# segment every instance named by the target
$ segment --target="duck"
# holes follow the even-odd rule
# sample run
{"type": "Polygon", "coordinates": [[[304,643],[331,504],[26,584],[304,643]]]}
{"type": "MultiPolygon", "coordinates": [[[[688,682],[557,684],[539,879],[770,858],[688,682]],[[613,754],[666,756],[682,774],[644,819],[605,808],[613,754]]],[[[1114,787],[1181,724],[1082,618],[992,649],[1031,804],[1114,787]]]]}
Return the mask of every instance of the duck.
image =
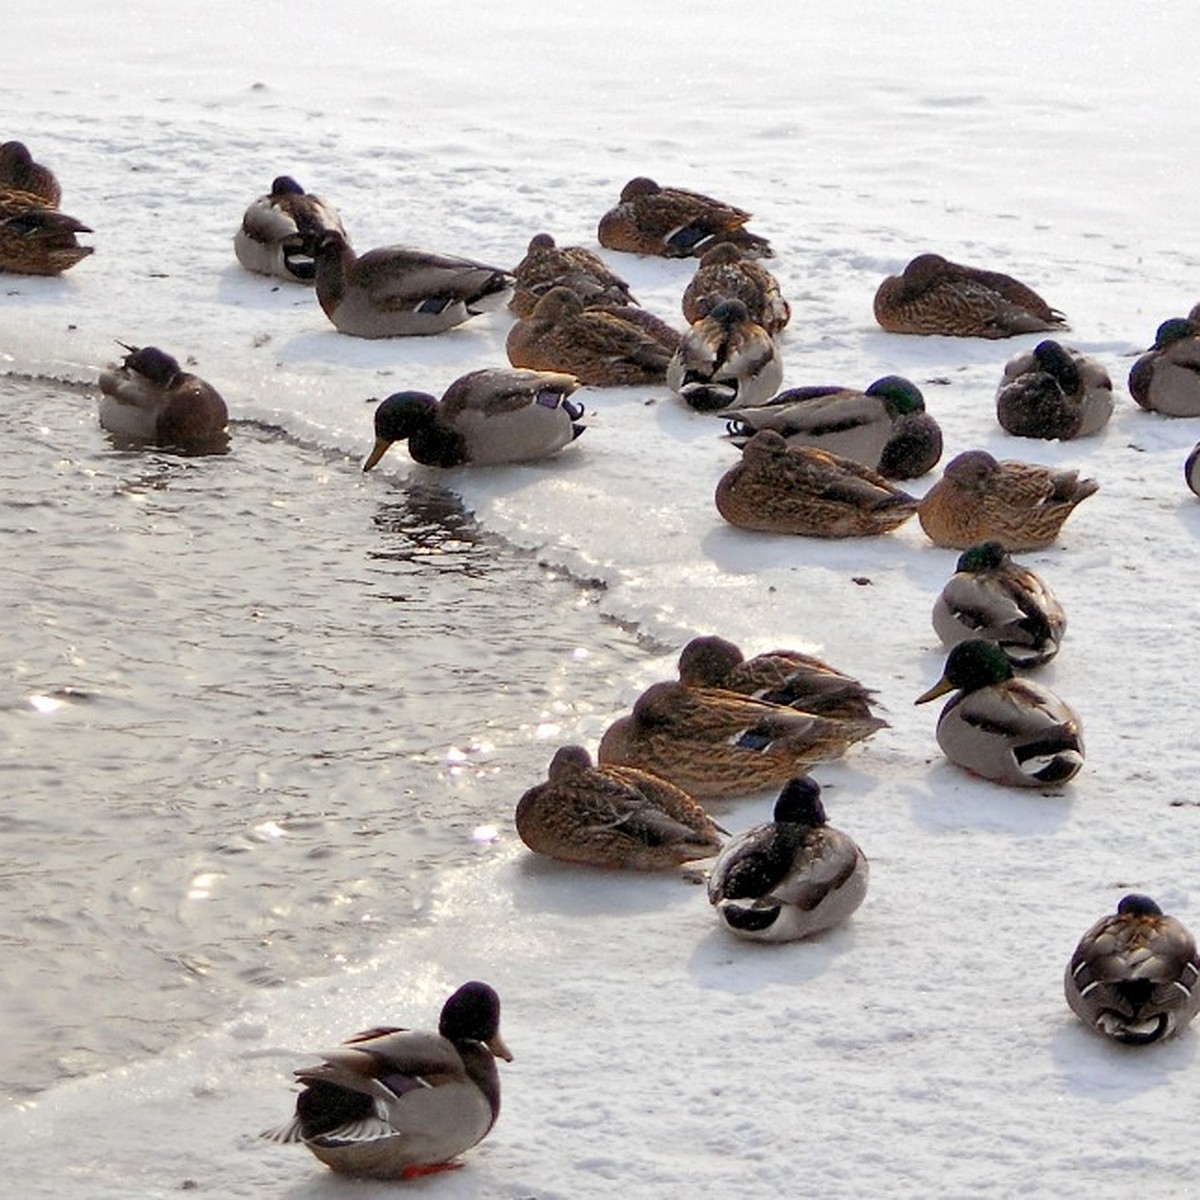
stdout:
{"type": "Polygon", "coordinates": [[[717,510],[728,523],[747,530],[828,538],[862,537],[886,533],[896,529],[918,511],[918,501],[876,472],[852,460],[814,447],[792,446],[775,430],[763,430],[753,435],[743,448],[741,461],[728,470],[717,483],[715,498],[717,510]]]}
{"type": "Polygon", "coordinates": [[[1019,552],[1041,549],[1052,543],[1075,508],[1100,488],[1094,479],[1080,478],[1078,470],[1050,467],[1013,460],[998,460],[986,451],[976,449],[963,452],[946,465],[942,477],[922,498],[918,512],[920,524],[935,545],[962,550],[985,540],[999,541],[1007,550],[1019,552]]]}
{"type": "Polygon", "coordinates": [[[1090,1029],[1123,1045],[1143,1046],[1165,1039],[1185,1029],[1200,1008],[1200,958],[1193,935],[1176,917],[1165,914],[1157,903],[1147,895],[1132,893],[1121,898],[1115,913],[1100,918],[1083,936],[1066,966],[1063,989],[1069,1007],[1090,1029]]]}
{"type": "Polygon", "coordinates": [[[833,719],[723,690],[686,686],[677,681],[662,681],[647,688],[637,699],[631,712],[610,724],[601,738],[598,754],[599,764],[634,767],[669,780],[697,801],[743,795],[774,787],[806,769],[811,763],[841,757],[851,745],[872,735],[886,723],[878,719],[833,719]]]}
{"type": "Polygon", "coordinates": [[[993,540],[970,547],[958,558],[954,574],[944,587],[933,605],[932,624],[944,645],[950,647],[970,638],[983,638],[999,645],[1016,670],[1044,665],[1058,653],[1066,628],[1066,616],[1062,606],[1041,577],[1030,568],[1014,561],[1001,543],[993,540]]]}
{"type": "Polygon", "coordinates": [[[1026,285],[1005,274],[954,263],[937,254],[927,253],[913,258],[900,275],[888,276],[879,286],[874,299],[874,314],[879,325],[886,331],[905,334],[958,336],[997,339],[1033,332],[1067,329],[1066,318],[1026,285]]]}
{"type": "Polygon", "coordinates": [[[958,689],[944,707],[937,723],[937,740],[948,760],[971,773],[1005,786],[1047,788],[1067,783],[1080,771],[1084,760],[1083,728],[1075,711],[1051,690],[1035,682],[1015,675],[1010,659],[998,645],[979,637],[962,641],[950,649],[941,678],[914,702],[920,705],[958,689]]]}
{"type": "Polygon", "coordinates": [[[616,765],[595,766],[585,746],[569,745],[558,748],[549,766],[547,781],[528,789],[518,801],[515,814],[516,829],[523,843],[532,851],[568,862],[607,868],[663,870],[715,855],[723,845],[722,830],[688,794],[668,781],[636,768],[616,765]]]}
{"type": "Polygon", "coordinates": [[[274,178],[269,192],[253,201],[246,209],[240,226],[234,236],[235,255],[242,266],[252,272],[305,284],[313,284],[316,275],[315,258],[316,242],[323,233],[333,230],[345,237],[345,230],[337,211],[320,197],[309,193],[291,176],[283,175],[274,178]]]}
{"type": "Polygon", "coordinates": [[[119,365],[113,364],[100,373],[99,384],[102,395],[99,411],[100,426],[116,436],[133,442],[175,447],[194,453],[222,453],[228,446],[228,411],[224,400],[213,386],[196,375],[183,371],[177,359],[155,346],[135,347],[122,344],[129,352],[119,365]]]}
{"type": "Polygon", "coordinates": [[[76,234],[92,232],[91,228],[79,220],[55,209],[24,200],[24,195],[0,189],[0,271],[15,274],[46,276],[60,275],[93,253],[94,247],[80,244],[76,234]]]}
{"type": "Polygon", "coordinates": [[[872,701],[875,694],[853,677],[838,670],[817,657],[793,650],[772,650],[747,659],[737,644],[719,635],[693,637],[681,650],[678,661],[678,679],[685,686],[721,689],[830,718],[870,720],[873,716],[872,701]]]}
{"type": "Polygon", "coordinates": [[[778,393],[764,405],[726,410],[717,415],[733,418],[726,424],[732,443],[742,446],[758,430],[775,429],[793,445],[812,445],[855,461],[894,481],[912,479],[928,473],[939,462],[944,444],[941,430],[935,419],[925,411],[924,397],[913,381],[893,374],[874,381],[863,391],[837,386],[811,386],[792,388],[778,393]]]}
{"type": "Polygon", "coordinates": [[[35,160],[25,144],[17,140],[11,140],[0,144],[0,189],[24,193],[34,205],[55,210],[61,203],[61,187],[53,171],[35,160]]]}
{"type": "Polygon", "coordinates": [[[474,316],[502,308],[511,293],[514,279],[507,271],[469,259],[443,255],[397,245],[381,247],[357,256],[342,233],[332,228],[321,234],[315,244],[315,289],[320,306],[340,333],[366,338],[436,335],[462,324],[474,316]]]}
{"type": "Polygon", "coordinates": [[[867,893],[870,864],[858,844],[848,835],[828,824],[819,784],[811,776],[801,775],[786,782],[775,802],[771,821],[751,828],[730,840],[714,862],[707,885],[708,898],[725,928],[739,938],[763,942],[784,942],[806,938],[844,923],[861,905],[867,893]]]}
{"type": "Polygon", "coordinates": [[[622,187],[618,204],[603,215],[598,225],[598,240],[603,247],[638,254],[673,258],[700,257],[717,243],[732,242],[758,257],[772,257],[769,241],[743,228],[752,215],[744,210],[700,193],[681,188],[663,187],[650,178],[640,176],[632,179],[622,187]]]}
{"type": "Polygon", "coordinates": [[[1013,357],[1006,364],[996,395],[997,418],[1001,427],[1012,436],[1064,440],[1094,435],[1106,425],[1114,409],[1112,380],[1101,363],[1052,339],[1044,339],[1031,350],[1013,357]]]}
{"type": "Polygon", "coordinates": [[[721,412],[762,404],[775,394],[783,380],[783,361],[775,342],[763,327],[752,319],[743,301],[726,299],[719,302],[684,334],[667,367],[666,384],[690,407],[701,412],[721,412]]]}
{"type": "Polygon", "coordinates": [[[541,298],[554,287],[565,286],[578,295],[587,307],[601,306],[618,308],[638,305],[627,282],[608,267],[600,257],[586,247],[574,246],[559,247],[550,233],[542,232],[531,237],[526,254],[513,270],[515,285],[508,307],[519,317],[530,317],[541,298]]]}
{"type": "Polygon", "coordinates": [[[1196,304],[1186,318],[1172,318],[1159,325],[1153,345],[1135,361],[1128,375],[1128,387],[1133,398],[1142,409],[1170,417],[1200,417],[1200,304],[1196,304]]]}
{"type": "Polygon", "coordinates": [[[1184,464],[1184,479],[1190,491],[1200,498],[1200,442],[1189,452],[1184,464]]]}
{"type": "Polygon", "coordinates": [[[514,323],[506,338],[506,353],[513,366],[569,372],[586,385],[598,387],[664,384],[671,357],[679,343],[679,334],[638,307],[588,307],[574,290],[558,285],[541,297],[530,316],[514,323]]]}
{"type": "Polygon", "coordinates": [[[693,325],[708,315],[721,300],[736,299],[745,304],[752,320],[761,326],[773,337],[786,327],[791,318],[791,309],[775,276],[740,246],[729,242],[722,242],[707,250],[700,259],[695,273],[682,295],[682,310],[687,323],[693,325]]]}
{"type": "Polygon", "coordinates": [[[447,467],[527,462],[552,456],[582,434],[584,406],[570,400],[580,381],[570,374],[485,367],[462,376],[450,384],[440,401],[425,392],[409,391],[394,393],[379,403],[374,414],[375,442],[361,469],[371,471],[394,442],[406,439],[411,459],[426,466],[447,467]]]}
{"type": "Polygon", "coordinates": [[[513,1060],[499,1031],[500,1003],[496,990],[482,981],[464,983],[443,1003],[437,1032],[382,1026],[360,1033],[333,1049],[320,1052],[321,1063],[294,1071],[304,1088],[297,1097],[294,1118],[260,1135],[279,1144],[301,1143],[337,1174],[374,1179],[411,1179],[463,1165],[452,1160],[481,1141],[493,1127],[500,1110],[500,1082],[495,1059],[513,1060]]]}

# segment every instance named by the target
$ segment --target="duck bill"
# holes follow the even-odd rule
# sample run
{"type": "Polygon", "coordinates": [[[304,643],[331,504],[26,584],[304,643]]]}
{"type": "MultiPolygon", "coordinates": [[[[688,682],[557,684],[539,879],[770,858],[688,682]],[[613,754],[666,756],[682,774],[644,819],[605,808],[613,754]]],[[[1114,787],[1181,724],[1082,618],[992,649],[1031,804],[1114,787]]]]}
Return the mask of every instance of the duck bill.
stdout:
{"type": "Polygon", "coordinates": [[[495,1056],[502,1059],[507,1062],[513,1061],[513,1055],[506,1045],[499,1033],[498,1033],[484,1043],[484,1044],[495,1056]]]}
{"type": "Polygon", "coordinates": [[[915,700],[914,704],[922,704],[933,700],[954,690],[954,686],[944,676],[928,690],[915,700]]]}
{"type": "Polygon", "coordinates": [[[362,465],[362,472],[370,471],[378,462],[383,456],[391,445],[391,441],[381,438],[377,438],[372,450],[362,465]]]}

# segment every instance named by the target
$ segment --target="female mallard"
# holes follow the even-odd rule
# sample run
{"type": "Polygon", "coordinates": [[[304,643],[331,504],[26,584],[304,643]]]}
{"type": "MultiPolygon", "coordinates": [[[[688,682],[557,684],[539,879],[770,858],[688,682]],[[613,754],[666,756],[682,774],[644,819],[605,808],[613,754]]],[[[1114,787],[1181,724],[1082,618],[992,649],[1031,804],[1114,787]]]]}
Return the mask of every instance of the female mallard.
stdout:
{"type": "Polygon", "coordinates": [[[499,1033],[500,999],[486,983],[472,981],[457,989],[443,1005],[437,1032],[380,1027],[357,1035],[335,1049],[321,1052],[322,1063],[294,1071],[305,1088],[297,1097],[294,1119],[261,1135],[278,1143],[301,1142],[322,1162],[340,1174],[377,1179],[409,1179],[462,1165],[451,1160],[483,1139],[493,1126],[500,1111],[500,1085],[495,1059],[513,1060],[499,1033]]]}
{"type": "Polygon", "coordinates": [[[510,329],[506,342],[507,357],[514,366],[569,372],[589,386],[622,386],[664,383],[669,362],[678,342],[678,334],[637,307],[586,307],[579,295],[566,286],[553,287],[539,301],[529,317],[519,321],[510,329]]]}
{"type": "Polygon", "coordinates": [[[28,275],[58,275],[93,253],[93,247],[79,244],[76,234],[91,232],[90,227],[60,211],[24,200],[25,194],[0,189],[0,271],[28,275]]]}
{"type": "Polygon", "coordinates": [[[730,524],[750,530],[829,538],[872,536],[894,530],[917,511],[917,499],[896,488],[879,474],[851,460],[812,447],[790,446],[781,434],[769,429],[755,434],[743,448],[741,461],[723,475],[716,488],[715,500],[718,511],[730,524]]]}
{"type": "Polygon", "coordinates": [[[253,272],[307,284],[314,282],[316,244],[322,234],[331,230],[345,234],[341,220],[334,208],[317,196],[308,193],[290,176],[278,176],[272,183],[270,192],[250,204],[234,237],[235,254],[242,266],[253,272]]]}
{"type": "Polygon", "coordinates": [[[600,741],[599,763],[635,767],[667,779],[697,800],[742,795],[781,785],[785,780],[803,772],[811,763],[839,757],[855,742],[865,739],[886,724],[877,718],[835,720],[717,689],[688,687],[678,682],[662,682],[649,687],[637,700],[631,713],[610,725],[600,741]]]}
{"type": "Polygon", "coordinates": [[[982,449],[961,453],[945,467],[942,478],[922,498],[918,512],[921,525],[934,543],[942,547],[964,549],[983,541],[996,540],[1010,551],[1039,550],[1055,540],[1063,524],[1079,503],[1099,490],[1097,481],[1080,478],[1077,470],[1051,468],[1012,460],[999,461],[982,449]]]}
{"type": "Polygon", "coordinates": [[[1177,918],[1164,914],[1156,902],[1145,895],[1128,894],[1119,902],[1116,913],[1099,919],[1083,936],[1066,967],[1063,986],[1069,1007],[1093,1030],[1122,1044],[1138,1046],[1156,1042],[1184,1029],[1200,1009],[1200,957],[1193,936],[1177,918]]]}
{"type": "Polygon", "coordinates": [[[1029,287],[1004,274],[953,263],[936,254],[923,254],[913,259],[899,276],[888,276],[878,288],[874,301],[875,320],[888,332],[925,335],[935,334],[995,339],[1026,333],[1067,328],[1064,317],[1029,287]]]}
{"type": "Polygon", "coordinates": [[[395,392],[379,404],[374,415],[375,444],[361,469],[370,471],[395,441],[407,440],[410,455],[416,462],[430,466],[488,465],[531,461],[555,454],[582,433],[583,406],[568,399],[580,384],[572,375],[527,370],[481,369],[460,377],[450,385],[440,402],[426,392],[395,392]]]}
{"type": "Polygon", "coordinates": [[[684,646],[678,660],[679,679],[685,686],[722,689],[827,717],[846,719],[871,719],[873,691],[864,687],[858,680],[839,671],[820,659],[797,651],[777,650],[746,659],[738,646],[722,637],[703,636],[692,639],[684,646]]]}
{"type": "Polygon", "coordinates": [[[1129,373],[1128,384],[1131,395],[1143,409],[1171,417],[1200,417],[1200,303],[1191,310],[1188,318],[1171,318],[1158,327],[1153,346],[1135,362],[1129,373]]]}
{"type": "Polygon", "coordinates": [[[774,341],[763,327],[751,319],[747,307],[739,300],[722,300],[685,333],[667,368],[666,383],[690,407],[702,412],[714,412],[762,404],[775,394],[783,379],[783,362],[774,341]]]}
{"type": "Polygon", "coordinates": [[[175,358],[153,346],[140,348],[130,347],[120,366],[112,365],[98,378],[102,396],[98,418],[103,428],[120,437],[138,442],[181,448],[193,453],[222,452],[228,445],[228,414],[226,404],[214,387],[196,375],[183,371],[175,358]]]}
{"type": "Polygon", "coordinates": [[[649,178],[638,177],[629,181],[622,189],[619,203],[600,219],[597,240],[606,248],[640,254],[677,258],[702,255],[716,243],[731,242],[758,256],[768,257],[773,254],[767,240],[744,229],[750,213],[702,194],[680,188],[662,187],[649,178]]]}
{"type": "Polygon", "coordinates": [[[515,823],[520,838],[530,850],[569,862],[608,868],[660,870],[714,855],[722,846],[721,831],[700,805],[674,784],[642,770],[614,765],[595,766],[586,748],[570,744],[557,750],[549,766],[547,781],[527,790],[516,804],[515,823]]]}
{"type": "Polygon", "coordinates": [[[763,327],[772,337],[783,329],[790,320],[791,310],[774,276],[740,247],[724,241],[705,252],[682,297],[682,312],[691,326],[710,314],[713,308],[723,300],[740,300],[746,307],[752,320],[763,327]]]}
{"type": "Polygon", "coordinates": [[[869,875],[868,861],[854,839],[828,824],[818,785],[810,776],[800,776],[786,782],[775,804],[772,821],[752,828],[731,840],[715,861],[708,883],[708,896],[724,925],[737,936],[755,941],[780,942],[805,938],[843,923],[864,901],[869,875]]]}
{"type": "Polygon", "coordinates": [[[24,143],[13,140],[0,144],[0,189],[17,191],[28,195],[32,203],[45,208],[57,209],[61,202],[61,189],[53,170],[35,161],[24,143]]]}
{"type": "Polygon", "coordinates": [[[1056,655],[1066,628],[1066,617],[1062,607],[1042,579],[1031,569],[1013,561],[1000,542],[988,541],[969,548],[959,557],[953,577],[947,582],[934,605],[931,618],[935,630],[947,648],[970,638],[982,638],[998,645],[1017,669],[1042,665],[1056,655]]]}
{"type": "Polygon", "coordinates": [[[592,251],[580,246],[558,247],[550,233],[539,233],[531,239],[525,256],[513,271],[516,285],[508,307],[519,317],[529,317],[542,297],[554,287],[565,286],[578,295],[586,306],[619,307],[637,304],[626,281],[616,274],[592,251]]]}
{"type": "Polygon", "coordinates": [[[386,246],[357,256],[341,232],[327,229],[315,243],[315,282],[318,302],[338,331],[363,338],[436,335],[463,323],[474,316],[502,308],[511,294],[513,279],[506,271],[469,259],[441,255],[401,246],[386,246]]]}
{"type": "Polygon", "coordinates": [[[970,772],[1006,786],[1049,787],[1063,784],[1075,776],[1083,764],[1084,751],[1080,719],[1068,705],[1046,687],[1015,676],[1009,659],[997,644],[978,638],[961,642],[950,650],[941,679],[914,702],[920,705],[958,688],[943,709],[937,724],[937,740],[948,759],[970,772]]]}
{"type": "Polygon", "coordinates": [[[735,444],[743,445],[757,430],[772,429],[783,435],[790,444],[814,446],[865,465],[892,480],[914,478],[929,472],[941,457],[943,441],[939,425],[925,410],[924,397],[913,382],[898,376],[887,376],[873,382],[864,392],[833,386],[804,387],[784,390],[762,406],[730,411],[729,433],[735,444]]]}
{"type": "Polygon", "coordinates": [[[996,396],[997,418],[1002,428],[1012,436],[1066,440],[1098,433],[1110,419],[1114,405],[1111,379],[1101,363],[1048,338],[1029,351],[1008,360],[996,396]]]}

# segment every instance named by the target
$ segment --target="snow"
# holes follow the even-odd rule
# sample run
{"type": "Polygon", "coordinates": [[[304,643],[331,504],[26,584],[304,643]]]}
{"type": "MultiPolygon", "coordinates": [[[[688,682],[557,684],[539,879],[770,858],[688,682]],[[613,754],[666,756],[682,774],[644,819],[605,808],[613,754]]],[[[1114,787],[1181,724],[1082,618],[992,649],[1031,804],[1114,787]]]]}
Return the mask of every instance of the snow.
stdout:
{"type": "MultiPolygon", "coordinates": [[[[735,942],[718,928],[699,887],[676,879],[595,873],[531,859],[507,819],[527,780],[496,777],[497,848],[442,880],[429,924],[394,936],[364,969],[261,997],[227,1024],[161,1058],[61,1087],[0,1114],[0,1165],[24,1196],[86,1197],[395,1195],[396,1185],[339,1182],[305,1153],[253,1137],[287,1115],[289,1070],[310,1050],[379,1021],[432,1024],[444,996],[466,977],[487,978],[504,998],[504,1113],[463,1169],[409,1185],[413,1194],[445,1197],[732,1196],[1193,1194],[1200,1156],[1194,1132],[1196,1032],[1142,1052],[1120,1051],[1085,1031],[1062,1001],[1061,972],[1081,932],[1133,889],[1200,929],[1193,683],[1200,510],[1180,474],[1200,424],[1142,414],[1124,389],[1127,370],[1160,321],[1196,303],[1198,254],[1187,236],[1196,196],[1194,56],[1200,9],[1114,3],[882,6],[851,0],[728,6],[709,2],[477,5],[132,3],[17,7],[5,16],[4,137],[19,137],[61,177],[64,210],[94,226],[95,254],[59,280],[2,277],[0,370],[89,380],[120,353],[115,340],[162,345],[220,388],[235,418],[264,420],[353,457],[369,448],[371,399],[408,386],[440,393],[459,373],[503,362],[508,315],[485,316],[439,338],[367,342],[336,334],[307,290],[248,275],[234,262],[231,238],[245,205],[285,171],[337,206],[357,249],[401,241],[511,266],[537,231],[595,247],[595,223],[633,174],[700,190],[751,208],[795,316],[781,343],[788,386],[909,375],[921,385],[953,455],[964,448],[1083,468],[1102,482],[1048,551],[1024,555],[1062,599],[1070,622],[1061,655],[1038,675],[1082,713],[1089,755],[1082,774],[1059,795],[1020,794],[966,777],[939,756],[932,711],[910,703],[941,671],[929,610],[956,557],[930,545],[914,520],[887,538],[829,543],[747,534],[720,522],[711,491],[735,455],[715,420],[687,412],[661,388],[584,392],[590,429],[558,459],[532,466],[440,474],[487,526],[605,588],[604,610],[673,648],[613,698],[610,715],[580,718],[563,738],[590,744],[650,681],[670,676],[677,647],[696,633],[720,632],[753,653],[781,645],[813,650],[878,689],[891,727],[817,775],[831,816],[872,858],[871,893],[848,925],[810,942],[772,948],[735,942]],[[1004,360],[1036,339],[992,343],[884,335],[870,315],[876,284],[923,250],[1019,276],[1071,317],[1070,344],[1103,360],[1118,386],[1118,411],[1102,436],[1078,443],[1017,442],[997,427],[992,396],[1004,360]]],[[[672,321],[694,264],[606,255],[647,308],[672,321]]],[[[715,810],[735,832],[767,817],[766,794],[715,810]]],[[[428,477],[395,449],[380,475],[428,477]]]]}

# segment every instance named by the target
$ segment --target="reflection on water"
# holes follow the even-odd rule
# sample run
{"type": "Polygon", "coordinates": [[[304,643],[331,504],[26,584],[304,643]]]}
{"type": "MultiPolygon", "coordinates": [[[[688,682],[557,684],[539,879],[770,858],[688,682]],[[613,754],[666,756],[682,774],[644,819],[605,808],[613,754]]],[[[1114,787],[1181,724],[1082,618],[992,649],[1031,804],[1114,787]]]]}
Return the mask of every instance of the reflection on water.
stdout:
{"type": "Polygon", "coordinates": [[[0,462],[0,607],[0,773],[7,800],[0,814],[0,949],[4,955],[8,1036],[0,1046],[0,1094],[13,1097],[154,1049],[228,1015],[245,989],[318,975],[368,955],[398,926],[421,920],[430,885],[441,866],[488,850],[490,825],[507,837],[513,805],[581,715],[607,714],[642,651],[633,634],[597,618],[593,595],[479,530],[450,493],[430,484],[390,490],[351,460],[293,444],[274,431],[236,426],[230,455],[206,458],[116,449],[97,426],[93,396],[7,381],[0,430],[6,452],[0,462]]]}

